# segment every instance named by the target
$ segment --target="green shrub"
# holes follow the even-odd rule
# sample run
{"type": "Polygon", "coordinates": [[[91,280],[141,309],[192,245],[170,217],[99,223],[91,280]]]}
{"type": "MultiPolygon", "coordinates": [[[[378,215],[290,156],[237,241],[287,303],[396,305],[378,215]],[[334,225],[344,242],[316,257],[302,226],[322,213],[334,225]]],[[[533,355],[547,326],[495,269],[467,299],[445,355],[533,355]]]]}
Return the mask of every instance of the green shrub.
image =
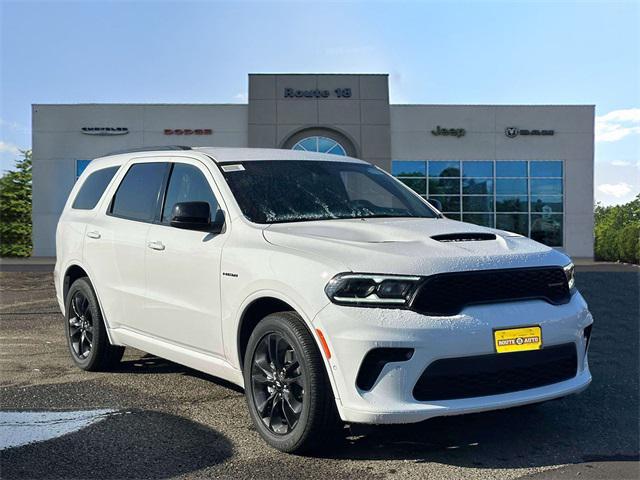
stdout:
{"type": "Polygon", "coordinates": [[[617,261],[640,264],[640,194],[632,201],[623,205],[605,207],[599,204],[595,207],[595,256],[596,260],[617,261]]]}
{"type": "Polygon", "coordinates": [[[15,169],[5,172],[0,179],[0,257],[27,257],[31,255],[32,247],[32,221],[31,217],[32,205],[32,169],[31,150],[22,151],[23,158],[16,160],[15,169]]]}

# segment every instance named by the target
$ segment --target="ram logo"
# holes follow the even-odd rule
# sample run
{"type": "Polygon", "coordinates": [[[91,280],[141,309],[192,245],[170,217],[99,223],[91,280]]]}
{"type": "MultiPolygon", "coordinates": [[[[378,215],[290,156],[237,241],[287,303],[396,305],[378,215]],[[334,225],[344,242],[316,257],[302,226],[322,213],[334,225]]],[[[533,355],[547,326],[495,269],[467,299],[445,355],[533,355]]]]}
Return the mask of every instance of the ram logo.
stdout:
{"type": "Polygon", "coordinates": [[[505,130],[505,135],[509,138],[515,138],[519,133],[519,129],[516,127],[507,127],[505,130]]]}

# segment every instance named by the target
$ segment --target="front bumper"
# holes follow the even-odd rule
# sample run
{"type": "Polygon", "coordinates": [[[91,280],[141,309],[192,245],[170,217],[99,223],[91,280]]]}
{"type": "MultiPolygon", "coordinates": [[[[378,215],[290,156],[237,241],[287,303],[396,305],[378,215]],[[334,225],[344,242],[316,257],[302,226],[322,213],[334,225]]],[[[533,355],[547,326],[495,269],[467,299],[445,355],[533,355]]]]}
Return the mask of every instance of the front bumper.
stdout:
{"type": "Polygon", "coordinates": [[[576,292],[568,304],[556,306],[537,300],[467,307],[460,315],[449,317],[430,317],[409,311],[389,309],[345,307],[329,304],[314,318],[314,327],[322,330],[332,355],[328,361],[333,385],[336,392],[338,409],[342,419],[347,422],[380,424],[418,422],[435,416],[454,415],[511,407],[553,399],[583,390],[589,385],[591,378],[587,360],[584,330],[593,320],[581,295],[576,292]],[[494,354],[493,329],[510,328],[538,324],[542,329],[543,347],[571,343],[576,344],[578,365],[575,377],[554,384],[503,394],[461,399],[421,402],[413,398],[413,389],[423,371],[434,361],[439,359],[494,354]],[[370,391],[363,391],[355,385],[361,362],[372,348],[414,348],[414,355],[407,361],[386,363],[370,391]]]}

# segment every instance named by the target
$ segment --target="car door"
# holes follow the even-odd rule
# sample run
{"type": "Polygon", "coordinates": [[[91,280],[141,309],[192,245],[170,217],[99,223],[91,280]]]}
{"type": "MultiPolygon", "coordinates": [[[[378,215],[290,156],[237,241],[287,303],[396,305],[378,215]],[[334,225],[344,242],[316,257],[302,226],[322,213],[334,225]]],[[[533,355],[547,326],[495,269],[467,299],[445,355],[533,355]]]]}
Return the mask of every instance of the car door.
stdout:
{"type": "Polygon", "coordinates": [[[144,316],[145,330],[156,336],[168,341],[222,357],[223,350],[220,320],[221,316],[220,299],[220,267],[222,247],[228,235],[223,232],[218,234],[177,228],[170,226],[171,211],[176,203],[199,201],[209,203],[212,220],[224,217],[218,201],[219,196],[213,178],[205,165],[196,160],[180,159],[173,164],[169,176],[159,222],[151,226],[147,233],[146,268],[147,297],[144,316]]]}
{"type": "Polygon", "coordinates": [[[125,327],[136,330],[141,328],[140,317],[143,313],[146,290],[144,268],[147,233],[158,209],[163,182],[170,166],[168,162],[142,161],[125,166],[126,171],[103,211],[96,215],[87,226],[84,253],[85,263],[90,267],[93,283],[98,293],[105,316],[111,328],[125,327]]]}

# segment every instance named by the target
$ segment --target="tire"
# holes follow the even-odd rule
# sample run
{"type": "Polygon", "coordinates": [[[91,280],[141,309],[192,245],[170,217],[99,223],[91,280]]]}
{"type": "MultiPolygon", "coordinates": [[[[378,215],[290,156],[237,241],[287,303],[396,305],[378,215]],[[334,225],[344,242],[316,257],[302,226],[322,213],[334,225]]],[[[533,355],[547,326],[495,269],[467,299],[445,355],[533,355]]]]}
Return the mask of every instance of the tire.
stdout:
{"type": "Polygon", "coordinates": [[[120,362],[124,352],[124,347],[114,346],[110,344],[97,298],[88,277],[83,277],[76,280],[70,287],[66,300],[64,331],[71,358],[78,367],[87,371],[107,371],[120,362]]]}
{"type": "Polygon", "coordinates": [[[281,451],[291,453],[303,453],[318,449],[322,445],[331,444],[327,435],[338,435],[341,425],[336,409],[335,401],[322,358],[315,341],[300,316],[293,312],[279,312],[267,316],[256,326],[249,339],[244,361],[245,395],[250,415],[257,430],[269,445],[281,451]]]}

